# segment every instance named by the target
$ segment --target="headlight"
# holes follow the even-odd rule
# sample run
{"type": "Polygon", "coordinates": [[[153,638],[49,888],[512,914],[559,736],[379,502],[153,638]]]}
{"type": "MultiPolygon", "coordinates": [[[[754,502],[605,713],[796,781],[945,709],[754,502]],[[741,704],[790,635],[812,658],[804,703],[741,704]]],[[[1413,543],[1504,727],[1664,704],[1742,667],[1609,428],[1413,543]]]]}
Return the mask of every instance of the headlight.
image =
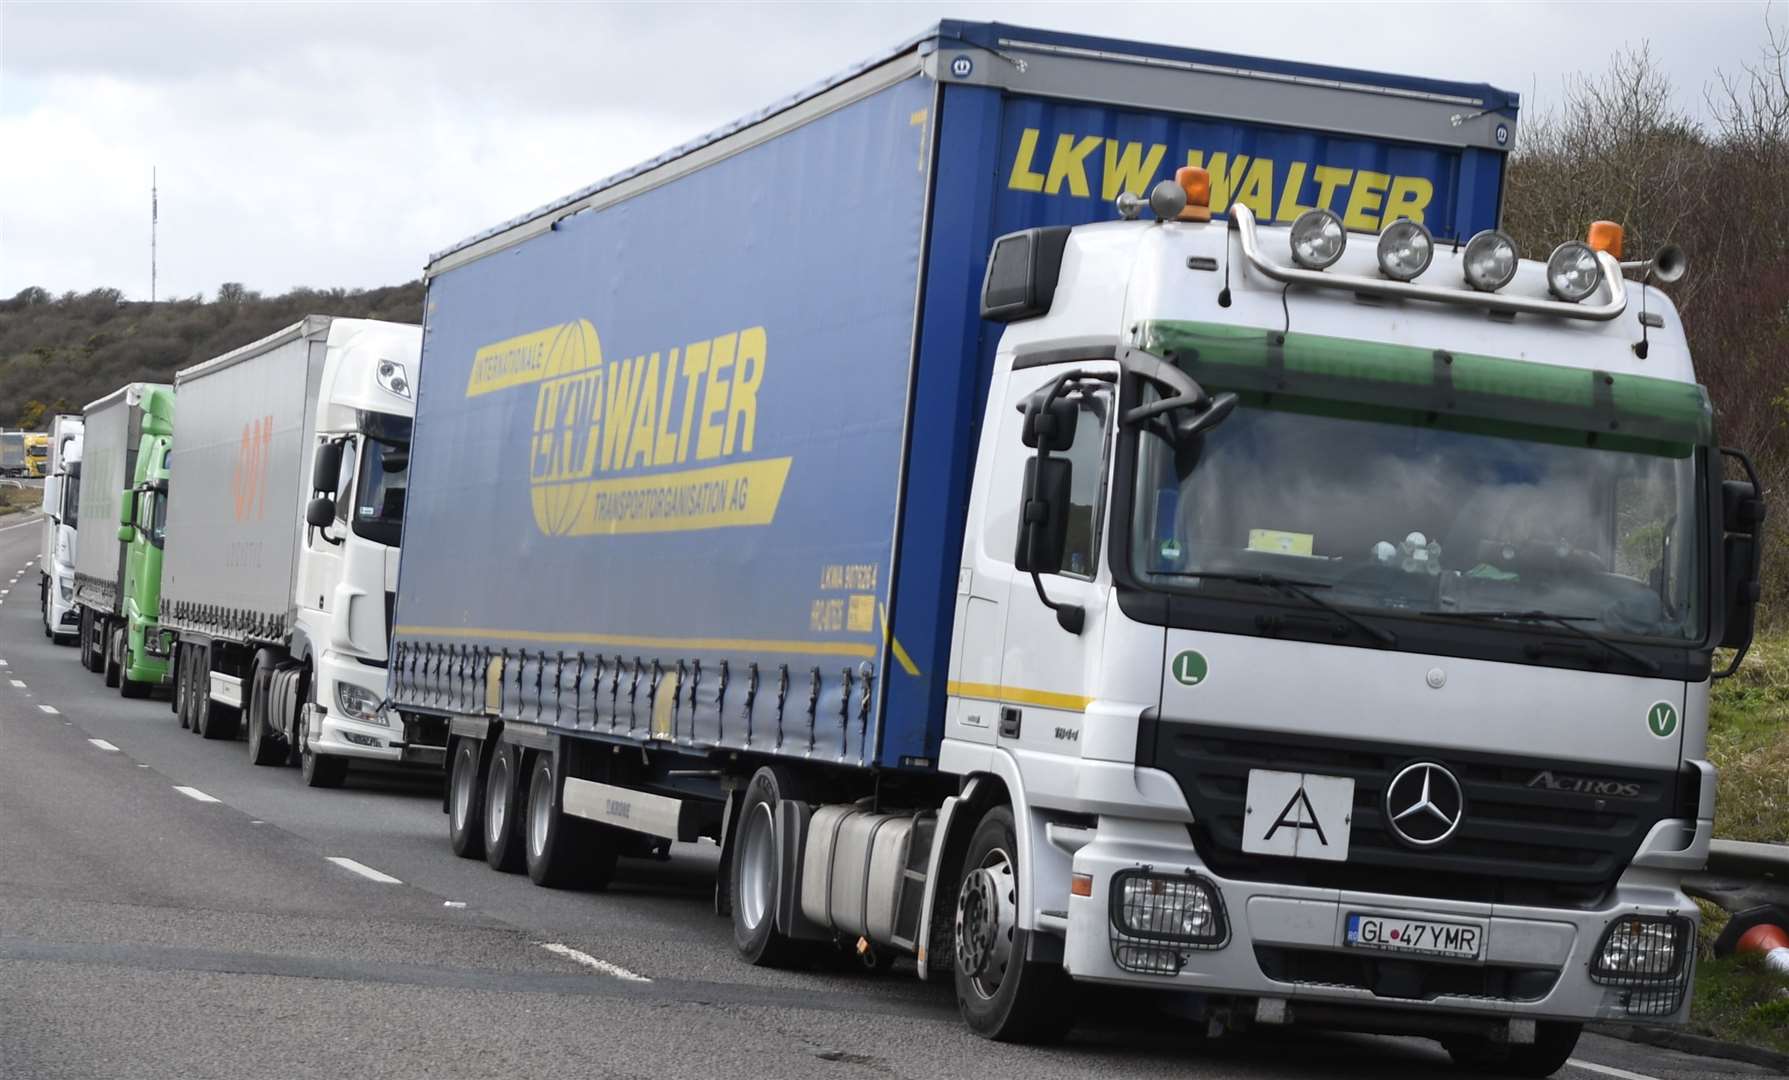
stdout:
{"type": "Polygon", "coordinates": [[[1546,269],[1549,289],[1559,299],[1569,302],[1579,302],[1592,294],[1602,282],[1602,270],[1594,251],[1583,241],[1568,241],[1555,249],[1549,258],[1546,269]]]}
{"type": "Polygon", "coordinates": [[[62,602],[66,604],[72,602],[74,590],[72,580],[70,579],[62,579],[58,581],[58,594],[62,602]]]}
{"type": "Polygon", "coordinates": [[[1676,973],[1682,947],[1683,925],[1678,920],[1634,918],[1619,919],[1605,934],[1593,966],[1593,976],[1611,979],[1669,979],[1676,973]]]}
{"type": "Polygon", "coordinates": [[[1466,245],[1462,260],[1464,276],[1469,285],[1481,291],[1495,291],[1505,286],[1513,279],[1518,263],[1518,257],[1512,239],[1498,230],[1484,230],[1473,236],[1466,245]]]}
{"type": "Polygon", "coordinates": [[[368,723],[389,726],[389,719],[381,713],[382,696],[357,685],[343,681],[336,684],[336,698],[338,710],[346,717],[368,723]]]}
{"type": "Polygon", "coordinates": [[[1297,264],[1307,269],[1322,270],[1336,262],[1342,254],[1346,244],[1346,233],[1340,218],[1328,209],[1314,208],[1300,215],[1290,230],[1291,255],[1297,264]]]}
{"type": "Polygon", "coordinates": [[[1433,253],[1433,238],[1429,230],[1421,223],[1408,219],[1401,219],[1383,229],[1377,247],[1377,257],[1380,270],[1387,278],[1402,282],[1410,281],[1425,271],[1430,264],[1433,253]]]}

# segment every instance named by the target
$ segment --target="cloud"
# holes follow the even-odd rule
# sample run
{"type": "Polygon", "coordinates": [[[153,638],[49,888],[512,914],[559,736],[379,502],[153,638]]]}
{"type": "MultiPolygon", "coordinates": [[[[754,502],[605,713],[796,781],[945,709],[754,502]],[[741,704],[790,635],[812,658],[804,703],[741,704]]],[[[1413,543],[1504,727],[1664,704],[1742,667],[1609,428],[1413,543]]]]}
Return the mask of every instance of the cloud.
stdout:
{"type": "Polygon", "coordinates": [[[235,279],[267,292],[294,286],[373,286],[416,277],[429,253],[705,132],[889,47],[942,17],[986,18],[1271,56],[1478,81],[1550,95],[1567,72],[1600,68],[1605,53],[1648,37],[1692,109],[1713,69],[1746,61],[1764,12],[1751,6],[1319,5],[984,4],[552,5],[102,5],[13,3],[0,8],[0,296],[34,283],[57,291],[113,285],[140,299],[149,293],[149,173],[158,168],[161,188],[161,295],[190,295],[235,279]]]}

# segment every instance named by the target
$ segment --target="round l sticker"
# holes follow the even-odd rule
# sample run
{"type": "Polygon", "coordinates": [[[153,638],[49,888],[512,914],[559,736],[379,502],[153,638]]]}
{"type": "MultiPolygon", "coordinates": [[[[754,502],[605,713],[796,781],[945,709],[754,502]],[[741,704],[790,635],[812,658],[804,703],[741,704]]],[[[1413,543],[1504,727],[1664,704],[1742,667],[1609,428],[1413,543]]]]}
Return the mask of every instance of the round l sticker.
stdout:
{"type": "Polygon", "coordinates": [[[1660,701],[1652,705],[1647,715],[1647,721],[1649,729],[1653,735],[1662,738],[1672,735],[1678,726],[1678,711],[1669,701],[1660,701]]]}
{"type": "Polygon", "coordinates": [[[1209,672],[1206,658],[1196,650],[1187,650],[1178,654],[1172,662],[1170,670],[1172,676],[1180,684],[1186,686],[1194,686],[1203,682],[1209,672]]]}

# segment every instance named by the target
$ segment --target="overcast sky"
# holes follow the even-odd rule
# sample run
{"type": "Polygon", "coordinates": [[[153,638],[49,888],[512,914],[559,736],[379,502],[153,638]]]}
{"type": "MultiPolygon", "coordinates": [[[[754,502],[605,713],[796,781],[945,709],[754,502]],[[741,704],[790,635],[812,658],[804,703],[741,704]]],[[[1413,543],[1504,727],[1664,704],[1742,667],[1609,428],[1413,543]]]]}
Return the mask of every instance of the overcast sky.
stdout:
{"type": "Polygon", "coordinates": [[[942,17],[997,20],[1267,56],[1497,84],[1544,108],[1570,73],[1601,70],[1616,49],[1648,41],[1687,110],[1702,114],[1702,89],[1716,73],[1755,59],[1766,11],[1763,2],[1406,4],[1138,3],[630,4],[31,4],[0,0],[0,297],[35,283],[56,292],[114,286],[136,300],[149,297],[149,190],[152,165],[160,181],[160,296],[210,294],[225,280],[273,293],[294,286],[377,286],[417,278],[428,254],[715,127],[895,44],[942,17]]]}

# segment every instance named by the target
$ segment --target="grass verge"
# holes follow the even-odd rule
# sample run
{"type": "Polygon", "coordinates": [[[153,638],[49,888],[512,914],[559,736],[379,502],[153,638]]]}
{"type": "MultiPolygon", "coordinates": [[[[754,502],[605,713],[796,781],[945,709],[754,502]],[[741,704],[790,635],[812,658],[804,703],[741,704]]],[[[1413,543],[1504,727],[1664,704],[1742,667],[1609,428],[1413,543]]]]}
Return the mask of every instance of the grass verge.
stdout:
{"type": "Polygon", "coordinates": [[[31,487],[16,487],[9,484],[0,484],[0,515],[33,510],[40,506],[42,501],[42,489],[31,487]]]}
{"type": "Polygon", "coordinates": [[[1764,969],[1757,956],[1714,958],[1710,950],[1711,943],[1727,920],[1726,914],[1712,904],[1698,901],[1704,917],[1692,1005],[1691,1028],[1699,1033],[1727,1041],[1743,1043],[1789,1054],[1789,979],[1764,969]]]}

